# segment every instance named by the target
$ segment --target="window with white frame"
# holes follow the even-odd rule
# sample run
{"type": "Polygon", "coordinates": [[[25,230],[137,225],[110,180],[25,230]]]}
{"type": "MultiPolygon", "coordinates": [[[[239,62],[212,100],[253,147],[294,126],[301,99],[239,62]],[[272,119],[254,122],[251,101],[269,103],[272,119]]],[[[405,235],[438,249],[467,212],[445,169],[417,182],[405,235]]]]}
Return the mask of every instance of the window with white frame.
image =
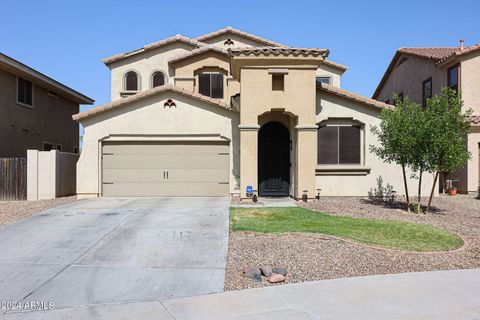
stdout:
{"type": "Polygon", "coordinates": [[[316,76],[316,83],[318,84],[322,84],[322,83],[331,85],[331,77],[322,76],[318,76],[317,78],[316,76]]]}

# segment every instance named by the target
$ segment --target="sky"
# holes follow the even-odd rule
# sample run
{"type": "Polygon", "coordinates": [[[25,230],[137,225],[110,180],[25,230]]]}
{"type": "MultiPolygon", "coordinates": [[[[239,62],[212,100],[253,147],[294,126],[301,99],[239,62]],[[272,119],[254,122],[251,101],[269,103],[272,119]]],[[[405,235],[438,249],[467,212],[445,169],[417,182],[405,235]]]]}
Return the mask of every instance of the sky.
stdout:
{"type": "MultiPolygon", "coordinates": [[[[96,106],[110,101],[110,70],[101,62],[102,58],[139,48],[146,44],[177,34],[194,37],[229,26],[290,46],[325,48],[331,49],[329,59],[350,67],[342,77],[342,88],[370,97],[373,93],[397,48],[404,47],[457,46],[461,38],[465,39],[465,45],[480,43],[480,1],[468,0],[443,1],[418,0],[388,1],[367,0],[361,1],[303,1],[259,1],[244,0],[230,1],[170,1],[118,0],[114,1],[34,0],[0,0],[0,51],[94,99],[96,106]]],[[[81,106],[82,111],[93,106],[81,106]]]]}

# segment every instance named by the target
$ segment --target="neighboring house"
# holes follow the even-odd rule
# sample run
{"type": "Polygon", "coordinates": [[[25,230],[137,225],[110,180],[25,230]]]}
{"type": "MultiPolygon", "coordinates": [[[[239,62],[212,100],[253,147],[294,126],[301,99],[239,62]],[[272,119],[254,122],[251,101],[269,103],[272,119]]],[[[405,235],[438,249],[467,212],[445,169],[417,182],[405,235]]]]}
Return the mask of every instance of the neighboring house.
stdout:
{"type": "MultiPolygon", "coordinates": [[[[480,77],[480,45],[465,47],[462,39],[459,47],[413,48],[401,48],[397,50],[372,98],[389,103],[391,102],[393,93],[397,93],[401,97],[407,97],[425,107],[427,99],[440,92],[442,87],[449,87],[460,92],[464,103],[464,109],[473,109],[472,124],[472,131],[466,139],[467,149],[471,152],[472,157],[465,167],[457,172],[447,175],[446,179],[458,180],[458,188],[463,192],[475,192],[480,184],[480,151],[480,93],[479,89],[480,77]]],[[[443,189],[443,182],[438,185],[443,189]]]]}
{"type": "Polygon", "coordinates": [[[79,104],[93,104],[94,100],[19,62],[10,57],[0,53],[0,157],[26,157],[28,148],[43,151],[48,151],[52,149],[74,153],[79,153],[79,124],[72,120],[72,115],[79,113],[79,104]]]}
{"type": "MultiPolygon", "coordinates": [[[[80,197],[102,196],[224,196],[235,194],[246,199],[248,186],[261,196],[288,196],[312,199],[319,193],[326,196],[365,196],[375,187],[380,176],[400,194],[404,191],[400,166],[384,163],[369,152],[369,145],[377,143],[370,130],[370,125],[378,125],[380,110],[392,106],[340,89],[341,76],[348,68],[327,59],[328,49],[290,47],[229,27],[192,39],[178,35],[127,53],[103,59],[111,71],[112,102],[75,115],[85,130],[83,149],[77,167],[77,191],[80,197]]],[[[432,176],[426,176],[424,192],[428,191],[432,176]]],[[[410,180],[412,191],[417,182],[410,180]]]]}

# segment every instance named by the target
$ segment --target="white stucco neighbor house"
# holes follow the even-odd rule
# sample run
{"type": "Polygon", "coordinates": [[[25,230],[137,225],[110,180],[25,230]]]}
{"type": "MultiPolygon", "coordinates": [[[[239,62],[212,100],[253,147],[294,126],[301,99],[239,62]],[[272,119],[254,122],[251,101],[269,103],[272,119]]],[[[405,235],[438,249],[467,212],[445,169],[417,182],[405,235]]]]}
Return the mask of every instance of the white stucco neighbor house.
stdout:
{"type": "MultiPolygon", "coordinates": [[[[249,189],[261,196],[290,196],[295,198],[312,199],[318,194],[325,196],[366,196],[380,177],[400,194],[404,191],[401,168],[393,164],[386,164],[369,152],[369,145],[378,143],[370,130],[370,126],[378,124],[381,110],[392,106],[341,89],[341,76],[348,68],[328,59],[329,49],[291,47],[229,27],[194,38],[177,35],[126,53],[103,59],[111,72],[111,102],[73,116],[85,127],[84,144],[77,167],[77,191],[80,197],[113,196],[219,196],[238,195],[242,198],[250,197],[249,189]]],[[[433,179],[427,175],[423,188],[426,194],[433,179]]],[[[416,180],[409,180],[410,188],[416,187],[416,180]]]]}

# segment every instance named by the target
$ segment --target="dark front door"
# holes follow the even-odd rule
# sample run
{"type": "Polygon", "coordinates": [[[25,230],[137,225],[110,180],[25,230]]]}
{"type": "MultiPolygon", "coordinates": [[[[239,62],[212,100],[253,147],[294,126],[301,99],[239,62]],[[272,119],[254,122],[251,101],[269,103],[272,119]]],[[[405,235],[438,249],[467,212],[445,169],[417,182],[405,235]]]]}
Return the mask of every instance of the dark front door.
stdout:
{"type": "Polygon", "coordinates": [[[269,122],[261,127],[259,131],[258,144],[258,168],[259,196],[289,196],[290,172],[290,138],[288,129],[280,123],[276,122],[269,122]]]}

